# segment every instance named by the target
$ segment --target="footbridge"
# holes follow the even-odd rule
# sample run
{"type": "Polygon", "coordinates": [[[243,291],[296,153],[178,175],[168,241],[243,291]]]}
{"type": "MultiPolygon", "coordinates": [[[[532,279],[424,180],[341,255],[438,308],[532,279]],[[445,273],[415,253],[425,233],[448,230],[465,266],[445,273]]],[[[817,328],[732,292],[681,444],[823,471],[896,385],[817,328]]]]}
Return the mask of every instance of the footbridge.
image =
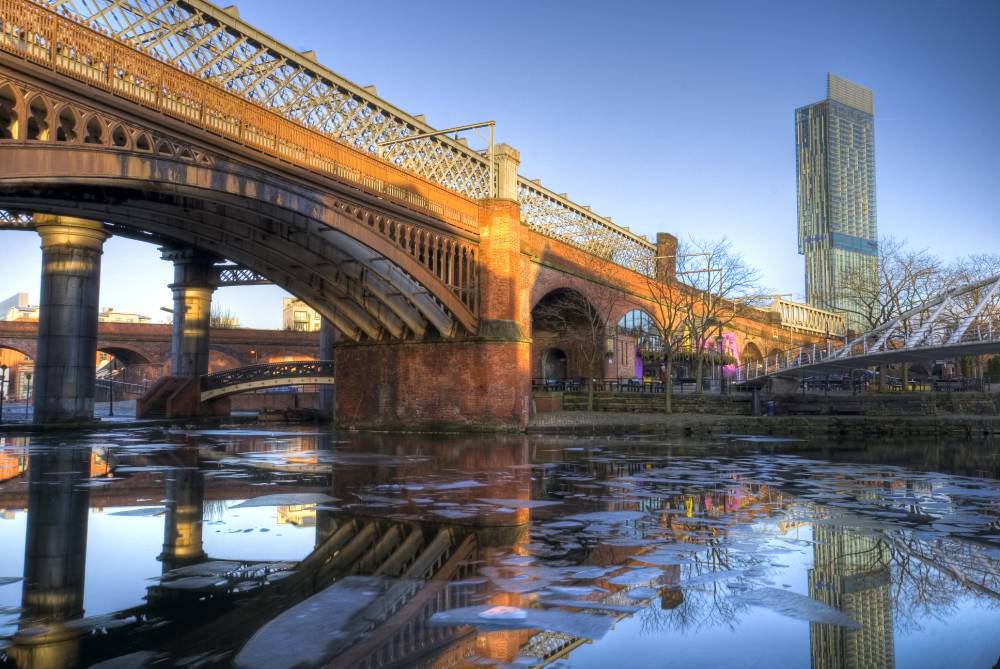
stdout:
{"type": "Polygon", "coordinates": [[[289,362],[262,364],[227,370],[207,375],[201,379],[201,401],[205,402],[234,394],[256,390],[305,384],[326,385],[334,385],[334,361],[295,361],[289,362]]]}
{"type": "MultiPolygon", "coordinates": [[[[656,244],[570,198],[518,173],[520,153],[505,143],[474,148],[381,98],[374,86],[358,86],[320,64],[312,51],[298,52],[243,21],[235,8],[221,9],[203,0],[0,0],[0,231],[33,231],[41,237],[43,253],[34,417],[41,422],[89,421],[93,413],[93,364],[101,253],[109,236],[118,235],[157,244],[174,269],[171,374],[189,380],[207,375],[211,336],[208,327],[213,291],[223,285],[274,283],[320,312],[327,330],[317,358],[338,362],[337,421],[352,426],[471,424],[509,429],[527,422],[532,371],[549,353],[533,344],[532,309],[549,295],[570,289],[597,301],[612,292],[622,304],[606,316],[609,331],[631,310],[656,313],[651,282],[675,282],[676,237],[658,232],[656,244]]],[[[760,357],[778,346],[816,342],[816,335],[791,326],[773,312],[747,308],[729,326],[740,348],[760,357]]],[[[184,412],[200,412],[198,403],[185,403],[184,412]]],[[[572,351],[557,360],[576,365],[572,351]]]]}
{"type": "Polygon", "coordinates": [[[885,364],[923,362],[937,359],[1000,353],[1000,274],[991,277],[945,290],[923,303],[892,318],[882,325],[837,345],[830,342],[801,346],[774,354],[755,364],[748,364],[740,369],[737,383],[746,387],[760,387],[775,379],[799,380],[805,377],[837,372],[841,373],[885,364]]]}

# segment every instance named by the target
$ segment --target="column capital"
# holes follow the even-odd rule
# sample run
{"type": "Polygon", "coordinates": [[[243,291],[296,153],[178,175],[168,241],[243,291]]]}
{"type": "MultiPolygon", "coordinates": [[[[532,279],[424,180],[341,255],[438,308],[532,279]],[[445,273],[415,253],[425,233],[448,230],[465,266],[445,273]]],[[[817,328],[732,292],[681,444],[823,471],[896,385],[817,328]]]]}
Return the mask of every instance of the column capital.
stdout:
{"type": "Polygon", "coordinates": [[[103,244],[111,235],[105,231],[101,222],[87,219],[47,214],[34,214],[35,229],[41,237],[41,246],[43,250],[56,247],[70,247],[81,248],[101,252],[103,248],[103,244]]]}
{"type": "Polygon", "coordinates": [[[222,260],[221,256],[193,247],[168,247],[164,246],[159,248],[161,255],[161,259],[175,263],[213,264],[222,260]]]}

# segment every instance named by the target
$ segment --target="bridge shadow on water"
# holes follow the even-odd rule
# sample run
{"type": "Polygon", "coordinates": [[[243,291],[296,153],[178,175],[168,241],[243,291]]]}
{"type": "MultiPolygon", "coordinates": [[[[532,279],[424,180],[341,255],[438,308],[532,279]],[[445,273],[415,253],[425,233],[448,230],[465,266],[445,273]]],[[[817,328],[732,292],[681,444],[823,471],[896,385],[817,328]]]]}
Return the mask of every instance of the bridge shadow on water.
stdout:
{"type": "Polygon", "coordinates": [[[704,635],[714,628],[745,629],[750,636],[766,628],[798,638],[799,654],[776,659],[811,660],[814,666],[846,667],[863,655],[873,667],[893,667],[913,626],[930,626],[942,610],[968,617],[968,609],[984,607],[975,624],[951,632],[969,637],[965,658],[988,657],[1000,596],[997,444],[839,444],[732,437],[716,443],[625,439],[344,435],[306,429],[139,430],[97,433],[68,444],[46,437],[8,438],[0,444],[0,507],[8,521],[0,527],[0,667],[424,667],[502,665],[543,666],[562,657],[579,666],[610,666],[617,638],[635,647],[634,666],[659,666],[661,644],[672,643],[682,659],[690,643],[715,659],[763,652],[737,634],[731,650],[706,650],[704,635]],[[22,578],[5,574],[23,544],[22,578]]]}

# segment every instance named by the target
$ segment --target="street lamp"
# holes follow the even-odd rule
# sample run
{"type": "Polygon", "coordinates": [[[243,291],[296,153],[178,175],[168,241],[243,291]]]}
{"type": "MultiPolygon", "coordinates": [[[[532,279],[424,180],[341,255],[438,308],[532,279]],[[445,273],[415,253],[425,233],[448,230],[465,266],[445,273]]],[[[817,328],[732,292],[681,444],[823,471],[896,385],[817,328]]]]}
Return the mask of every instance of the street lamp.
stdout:
{"type": "Polygon", "coordinates": [[[8,366],[4,364],[0,364],[0,424],[3,420],[3,406],[5,391],[5,385],[7,381],[7,376],[8,366]]]}
{"type": "Polygon", "coordinates": [[[117,358],[112,357],[110,365],[109,384],[109,417],[114,417],[114,373],[116,366],[117,358]]]}
{"type": "Polygon", "coordinates": [[[31,387],[32,373],[25,373],[25,392],[24,396],[25,402],[25,408],[24,412],[25,418],[26,420],[28,416],[28,402],[30,395],[31,391],[31,387]]]}

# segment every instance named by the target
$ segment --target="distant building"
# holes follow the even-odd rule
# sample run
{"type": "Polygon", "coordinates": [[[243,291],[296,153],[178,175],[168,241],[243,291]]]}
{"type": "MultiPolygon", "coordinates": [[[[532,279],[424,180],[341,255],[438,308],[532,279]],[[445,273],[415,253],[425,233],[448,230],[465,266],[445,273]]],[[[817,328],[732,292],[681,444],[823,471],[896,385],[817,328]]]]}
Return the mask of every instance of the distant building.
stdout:
{"type": "Polygon", "coordinates": [[[29,305],[28,302],[28,293],[21,292],[14,295],[0,302],[0,321],[34,320],[38,320],[38,307],[29,305]]]}
{"type": "Polygon", "coordinates": [[[287,297],[282,300],[282,329],[287,330],[312,332],[320,330],[322,318],[319,313],[297,298],[287,297]]]}
{"type": "Polygon", "coordinates": [[[98,320],[100,322],[140,324],[148,324],[153,322],[151,318],[137,313],[116,311],[110,306],[99,312],[98,320]]]}
{"type": "Polygon", "coordinates": [[[795,115],[798,224],[798,250],[805,258],[805,282],[806,302],[814,307],[843,313],[851,328],[863,326],[856,314],[863,310],[850,295],[862,291],[875,290],[877,279],[877,242],[873,96],[873,91],[828,73],[827,99],[798,109],[795,115]],[[844,290],[849,283],[853,290],[844,290]]]}

